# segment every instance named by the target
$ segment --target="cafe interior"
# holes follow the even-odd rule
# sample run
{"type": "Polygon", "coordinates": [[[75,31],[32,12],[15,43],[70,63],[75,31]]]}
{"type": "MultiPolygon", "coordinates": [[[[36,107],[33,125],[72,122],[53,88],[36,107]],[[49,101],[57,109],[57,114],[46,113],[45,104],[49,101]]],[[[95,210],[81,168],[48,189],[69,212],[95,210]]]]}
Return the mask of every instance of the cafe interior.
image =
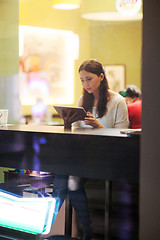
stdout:
{"type": "MultiPolygon", "coordinates": [[[[93,0],[0,0],[0,84],[1,88],[0,101],[0,108],[9,110],[6,126],[0,125],[0,156],[1,160],[0,171],[0,209],[2,213],[0,219],[0,239],[81,239],[82,226],[76,213],[67,197],[59,212],[57,212],[57,200],[51,201],[52,192],[54,183],[55,174],[60,172],[68,174],[73,173],[87,178],[85,186],[93,230],[92,240],[138,240],[159,239],[154,237],[159,230],[156,226],[156,218],[158,214],[156,209],[149,213],[145,210],[149,208],[151,201],[155,202],[155,197],[145,202],[147,196],[157,193],[155,174],[156,164],[152,171],[149,164],[145,168],[147,172],[143,172],[140,167],[145,166],[146,162],[150,163],[149,155],[146,150],[146,144],[154,145],[155,136],[150,133],[150,140],[145,141],[149,133],[144,131],[148,127],[146,117],[148,113],[145,108],[150,100],[148,96],[150,84],[149,74],[147,67],[150,63],[150,70],[154,70],[154,75],[160,68],[152,65],[159,60],[155,56],[157,52],[158,33],[156,26],[159,17],[157,9],[160,5],[154,0],[151,7],[145,0],[101,0],[97,1],[93,0]],[[112,145],[118,142],[123,149],[124,159],[136,158],[132,172],[122,170],[124,177],[118,173],[117,177],[111,175],[96,173],[96,169],[91,173],[84,173],[73,165],[73,169],[61,164],[46,167],[47,163],[43,164],[39,168],[24,164],[29,157],[38,165],[41,158],[39,146],[47,146],[47,142],[52,138],[52,127],[55,141],[63,146],[63,139],[58,136],[62,135],[69,142],[72,135],[76,141],[87,141],[83,137],[78,140],[79,134],[62,132],[56,129],[63,129],[64,123],[53,106],[55,105],[75,107],[82,92],[82,86],[79,76],[78,68],[86,59],[95,59],[102,63],[109,83],[110,89],[118,93],[131,84],[135,85],[141,90],[144,101],[142,116],[142,123],[145,138],[141,131],[136,135],[128,135],[119,142],[114,137],[112,145]],[[31,138],[33,142],[34,155],[23,149],[23,157],[17,152],[26,137],[25,148],[30,148],[29,141],[32,134],[31,138]],[[150,190],[146,190],[149,169],[151,171],[150,180],[151,178],[150,190]],[[155,13],[152,20],[149,15],[150,9],[154,9],[155,13]],[[152,34],[157,37],[154,45],[150,39],[152,34]],[[11,143],[15,143],[14,153],[10,148],[11,143]],[[4,209],[5,205],[13,203],[12,207],[4,209]],[[150,221],[154,222],[154,227],[149,229],[150,221]],[[32,216],[31,209],[38,212],[32,216]],[[153,51],[145,51],[149,46],[153,51]],[[147,214],[154,215],[150,220],[147,214]]],[[[103,145],[103,140],[97,133],[86,135],[88,140],[92,139],[99,140],[103,145]]],[[[50,145],[44,152],[49,159],[52,153],[56,155],[60,149],[52,151],[50,145]]],[[[157,83],[152,79],[155,93],[157,83]]],[[[71,156],[64,146],[64,154],[71,156]]],[[[128,164],[119,167],[123,168],[132,167],[128,164]]],[[[110,145],[111,135],[107,136],[110,145]]],[[[156,105],[158,101],[149,104],[156,105]]],[[[76,155],[81,154],[79,149],[76,155]]],[[[85,165],[90,168],[89,162],[85,165]]]]}

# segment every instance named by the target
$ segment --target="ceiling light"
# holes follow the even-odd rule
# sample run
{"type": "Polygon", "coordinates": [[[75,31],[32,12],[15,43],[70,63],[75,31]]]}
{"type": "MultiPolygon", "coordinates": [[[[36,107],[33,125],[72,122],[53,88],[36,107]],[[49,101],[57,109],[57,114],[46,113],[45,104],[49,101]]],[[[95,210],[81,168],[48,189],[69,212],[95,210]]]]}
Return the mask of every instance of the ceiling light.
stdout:
{"type": "Polygon", "coordinates": [[[80,7],[80,0],[52,0],[53,6],[52,4],[53,8],[57,9],[68,10],[72,9],[76,9],[80,7]]]}
{"type": "Polygon", "coordinates": [[[116,21],[114,22],[119,21],[117,22],[122,21],[135,21],[142,20],[143,16],[143,14],[142,13],[138,13],[133,16],[124,16],[121,14],[117,12],[96,12],[92,13],[84,14],[82,17],[88,20],[99,21],[116,21]]]}
{"type": "Polygon", "coordinates": [[[127,16],[128,17],[136,15],[140,10],[142,5],[142,1],[140,0],[116,0],[116,7],[118,12],[124,16],[127,16]]]}
{"type": "Polygon", "coordinates": [[[81,10],[82,18],[89,20],[96,21],[133,21],[142,20],[143,17],[142,10],[141,6],[142,2],[141,0],[109,0],[111,1],[103,0],[99,0],[95,1],[91,0],[80,0],[82,1],[81,6],[81,10]]]}

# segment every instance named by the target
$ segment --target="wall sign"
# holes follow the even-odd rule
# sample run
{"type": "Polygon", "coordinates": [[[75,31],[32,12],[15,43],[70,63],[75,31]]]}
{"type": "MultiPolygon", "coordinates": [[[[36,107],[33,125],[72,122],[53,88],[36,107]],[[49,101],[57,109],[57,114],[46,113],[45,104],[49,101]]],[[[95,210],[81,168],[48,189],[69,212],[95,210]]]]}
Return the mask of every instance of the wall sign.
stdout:
{"type": "Polygon", "coordinates": [[[119,13],[125,16],[129,16],[127,17],[135,15],[140,10],[142,3],[142,1],[140,0],[116,0],[116,7],[119,13]]]}

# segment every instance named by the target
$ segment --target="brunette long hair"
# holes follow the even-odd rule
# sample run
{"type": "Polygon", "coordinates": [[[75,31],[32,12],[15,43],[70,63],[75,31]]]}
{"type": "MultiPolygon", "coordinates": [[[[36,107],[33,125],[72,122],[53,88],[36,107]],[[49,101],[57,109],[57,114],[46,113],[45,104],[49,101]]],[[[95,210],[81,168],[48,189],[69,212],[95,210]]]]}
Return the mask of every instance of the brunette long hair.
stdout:
{"type": "MultiPolygon", "coordinates": [[[[79,74],[80,72],[80,71],[84,70],[91,73],[95,74],[99,77],[102,72],[104,74],[104,78],[101,82],[99,88],[99,99],[97,105],[97,113],[99,118],[103,117],[107,110],[107,101],[109,93],[108,92],[109,87],[107,79],[105,73],[104,69],[101,63],[94,59],[91,59],[84,61],[79,68],[79,74]]],[[[86,111],[88,111],[92,112],[94,101],[94,96],[92,93],[88,93],[84,88],[83,91],[83,100],[82,105],[86,111]]]]}

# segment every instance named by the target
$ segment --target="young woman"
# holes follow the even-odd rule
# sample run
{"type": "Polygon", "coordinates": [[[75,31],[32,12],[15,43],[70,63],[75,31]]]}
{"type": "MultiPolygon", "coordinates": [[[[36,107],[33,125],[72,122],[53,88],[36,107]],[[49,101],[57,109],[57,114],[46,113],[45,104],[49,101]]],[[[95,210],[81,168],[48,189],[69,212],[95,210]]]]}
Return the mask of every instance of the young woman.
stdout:
{"type": "MultiPolygon", "coordinates": [[[[117,93],[110,90],[108,84],[105,74],[103,66],[98,61],[94,60],[88,60],[83,62],[79,69],[80,77],[84,91],[78,102],[78,106],[83,106],[87,112],[87,115],[84,121],[79,121],[75,123],[78,127],[107,128],[128,128],[128,116],[127,107],[124,98],[117,93]]],[[[53,197],[58,196],[60,199],[60,207],[65,199],[67,193],[68,193],[72,205],[76,211],[79,217],[82,224],[83,230],[82,240],[90,240],[92,237],[92,231],[91,224],[89,216],[86,194],[84,188],[85,179],[75,176],[63,176],[57,175],[55,178],[53,192],[53,197]]],[[[67,115],[64,120],[69,125],[75,121],[76,117],[71,116],[67,115]]]]}
{"type": "Polygon", "coordinates": [[[123,98],[119,94],[114,92],[109,89],[108,82],[106,78],[104,69],[101,63],[96,60],[91,59],[83,62],[79,69],[80,78],[82,83],[83,89],[83,95],[79,99],[78,106],[83,106],[87,112],[87,116],[84,122],[80,122],[75,125],[82,127],[87,127],[84,125],[89,125],[95,128],[128,128],[128,114],[126,104],[123,98]]]}

